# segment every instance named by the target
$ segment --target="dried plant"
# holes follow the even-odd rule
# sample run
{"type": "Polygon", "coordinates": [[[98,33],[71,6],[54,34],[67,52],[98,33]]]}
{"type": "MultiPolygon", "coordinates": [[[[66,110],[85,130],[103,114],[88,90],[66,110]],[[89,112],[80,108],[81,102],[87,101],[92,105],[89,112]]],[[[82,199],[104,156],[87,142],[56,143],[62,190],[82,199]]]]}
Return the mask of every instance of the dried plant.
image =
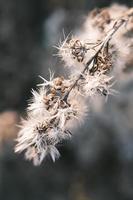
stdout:
{"type": "Polygon", "coordinates": [[[26,159],[33,160],[34,165],[39,165],[48,153],[51,155],[53,161],[60,156],[57,145],[64,140],[68,139],[72,136],[74,129],[78,127],[84,120],[89,110],[89,102],[97,96],[99,99],[102,95],[105,99],[111,94],[115,94],[117,93],[112,87],[116,79],[118,79],[117,74],[118,71],[122,71],[126,62],[123,58],[126,58],[126,54],[131,52],[131,39],[125,38],[125,34],[133,28],[133,9],[124,8],[116,5],[109,8],[95,10],[90,13],[83,27],[75,36],[67,38],[57,47],[59,51],[58,55],[63,60],[65,65],[69,68],[70,74],[67,80],[63,76],[54,78],[54,74],[50,73],[50,80],[48,81],[43,78],[42,77],[43,83],[39,85],[38,91],[32,91],[33,97],[27,108],[27,119],[22,121],[22,125],[17,140],[17,144],[15,148],[15,152],[20,152],[24,151],[26,159]],[[116,67],[116,65],[121,63],[118,62],[122,57],[124,63],[116,67]],[[125,45],[125,50],[119,47],[123,44],[123,40],[125,45]],[[115,9],[118,13],[113,14],[115,9]],[[128,44],[130,40],[130,45],[128,44]]]}

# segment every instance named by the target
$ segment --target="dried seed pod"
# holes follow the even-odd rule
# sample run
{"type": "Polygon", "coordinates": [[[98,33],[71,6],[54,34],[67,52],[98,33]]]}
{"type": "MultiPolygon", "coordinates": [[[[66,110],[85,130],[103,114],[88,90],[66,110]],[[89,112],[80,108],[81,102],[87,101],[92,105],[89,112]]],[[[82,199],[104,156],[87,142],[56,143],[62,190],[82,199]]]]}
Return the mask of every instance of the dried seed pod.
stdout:
{"type": "Polygon", "coordinates": [[[70,39],[69,45],[70,43],[70,47],[73,57],[73,58],[77,59],[78,62],[82,62],[84,60],[85,54],[87,51],[86,46],[83,44],[82,43],[80,40],[76,40],[72,39],[71,41],[70,39]]]}

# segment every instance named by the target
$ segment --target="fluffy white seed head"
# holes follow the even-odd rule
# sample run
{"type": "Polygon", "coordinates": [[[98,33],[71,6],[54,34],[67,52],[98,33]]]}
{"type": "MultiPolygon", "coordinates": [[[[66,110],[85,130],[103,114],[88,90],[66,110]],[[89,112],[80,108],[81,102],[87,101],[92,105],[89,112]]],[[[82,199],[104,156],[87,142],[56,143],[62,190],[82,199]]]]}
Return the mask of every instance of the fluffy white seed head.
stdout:
{"type": "Polygon", "coordinates": [[[121,73],[124,67],[127,63],[128,57],[132,54],[133,48],[132,40],[129,38],[129,34],[133,27],[133,21],[128,19],[130,15],[133,15],[133,10],[128,11],[126,7],[122,7],[117,5],[114,5],[109,8],[103,9],[97,9],[90,13],[83,26],[73,38],[66,38],[64,42],[58,47],[59,52],[58,54],[64,62],[67,67],[69,67],[70,72],[70,76],[67,80],[62,77],[58,77],[54,78],[53,74],[50,75],[50,80],[48,81],[42,77],[43,83],[39,84],[39,88],[38,91],[31,90],[33,97],[28,104],[27,113],[27,119],[22,121],[21,129],[18,135],[16,148],[15,149],[16,152],[25,152],[25,158],[33,161],[34,165],[40,165],[47,155],[50,155],[53,161],[59,157],[59,152],[57,149],[59,143],[66,139],[70,138],[74,131],[85,119],[88,114],[90,102],[95,98],[97,102],[101,96],[106,98],[111,94],[116,94],[116,91],[112,89],[114,83],[113,78],[116,74],[121,73]],[[129,30],[127,30],[123,26],[127,21],[129,30]]]}
{"type": "Polygon", "coordinates": [[[22,120],[22,124],[21,129],[18,135],[16,148],[15,149],[16,152],[20,152],[24,151],[26,159],[33,161],[34,165],[39,165],[45,157],[49,154],[54,162],[57,157],[59,157],[59,153],[56,147],[61,141],[67,139],[71,137],[71,133],[67,126],[75,117],[76,121],[80,115],[81,109],[73,103],[73,99],[72,102],[70,97],[68,102],[63,99],[64,95],[70,88],[71,84],[71,80],[66,80],[62,77],[58,77],[50,81],[49,84],[45,85],[46,81],[45,81],[43,86],[38,91],[32,91],[33,97],[28,107],[27,112],[27,120],[22,120]]]}
{"type": "Polygon", "coordinates": [[[102,95],[106,96],[110,94],[111,94],[111,90],[113,78],[101,73],[97,73],[99,74],[94,74],[94,76],[92,76],[88,74],[85,77],[85,82],[83,84],[83,89],[86,95],[90,97],[93,97],[98,95],[102,95]]]}

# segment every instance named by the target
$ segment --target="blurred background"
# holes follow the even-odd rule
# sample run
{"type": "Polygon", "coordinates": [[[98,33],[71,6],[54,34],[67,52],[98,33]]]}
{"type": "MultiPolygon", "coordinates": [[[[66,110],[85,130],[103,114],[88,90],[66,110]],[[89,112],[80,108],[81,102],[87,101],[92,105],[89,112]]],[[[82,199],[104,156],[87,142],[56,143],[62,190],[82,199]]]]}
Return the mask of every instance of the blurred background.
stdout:
{"type": "Polygon", "coordinates": [[[133,200],[133,80],[128,79],[122,83],[120,89],[122,93],[120,97],[111,97],[99,114],[94,112],[93,116],[85,123],[84,130],[79,130],[77,136],[74,137],[72,141],[67,142],[59,147],[61,154],[61,158],[53,164],[49,158],[39,167],[35,167],[29,162],[24,160],[23,155],[18,155],[14,154],[14,140],[17,134],[18,130],[16,126],[19,122],[21,115],[25,115],[27,101],[31,96],[31,88],[36,88],[36,84],[41,83],[38,74],[48,79],[49,75],[48,69],[54,70],[56,74],[63,74],[62,64],[57,57],[52,55],[58,52],[52,47],[59,44],[59,40],[63,38],[63,33],[68,34],[72,31],[76,30],[84,21],[84,17],[91,10],[96,7],[101,7],[108,6],[114,2],[129,6],[133,6],[133,0],[75,0],[77,1],[68,0],[0,0],[0,200],[97,200],[133,200]]]}

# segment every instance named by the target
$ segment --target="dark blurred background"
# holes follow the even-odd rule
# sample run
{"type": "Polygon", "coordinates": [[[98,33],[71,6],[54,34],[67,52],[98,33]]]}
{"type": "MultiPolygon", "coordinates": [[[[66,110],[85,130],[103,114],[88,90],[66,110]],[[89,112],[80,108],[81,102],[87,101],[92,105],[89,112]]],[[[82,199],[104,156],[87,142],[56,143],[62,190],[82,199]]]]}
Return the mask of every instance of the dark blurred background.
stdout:
{"type": "Polygon", "coordinates": [[[59,40],[63,35],[63,31],[67,34],[82,24],[84,16],[91,10],[96,7],[101,7],[108,6],[114,2],[129,6],[133,6],[133,0],[121,0],[117,1],[109,0],[48,0],[0,0],[0,200],[83,200],[122,200],[133,200],[133,129],[132,124],[133,112],[128,119],[127,117],[132,108],[133,92],[133,81],[128,81],[121,89],[125,94],[120,98],[113,98],[108,102],[100,115],[96,114],[86,123],[83,133],[76,136],[71,142],[67,142],[59,147],[62,157],[54,164],[49,158],[39,167],[33,167],[32,163],[24,160],[23,155],[15,155],[13,151],[14,139],[17,133],[17,128],[13,125],[19,122],[19,115],[24,115],[27,102],[31,95],[31,88],[35,88],[36,84],[40,82],[38,75],[49,77],[48,68],[52,69],[58,74],[62,73],[62,65],[57,58],[52,56],[54,52],[53,46],[58,44],[59,40]]]}

